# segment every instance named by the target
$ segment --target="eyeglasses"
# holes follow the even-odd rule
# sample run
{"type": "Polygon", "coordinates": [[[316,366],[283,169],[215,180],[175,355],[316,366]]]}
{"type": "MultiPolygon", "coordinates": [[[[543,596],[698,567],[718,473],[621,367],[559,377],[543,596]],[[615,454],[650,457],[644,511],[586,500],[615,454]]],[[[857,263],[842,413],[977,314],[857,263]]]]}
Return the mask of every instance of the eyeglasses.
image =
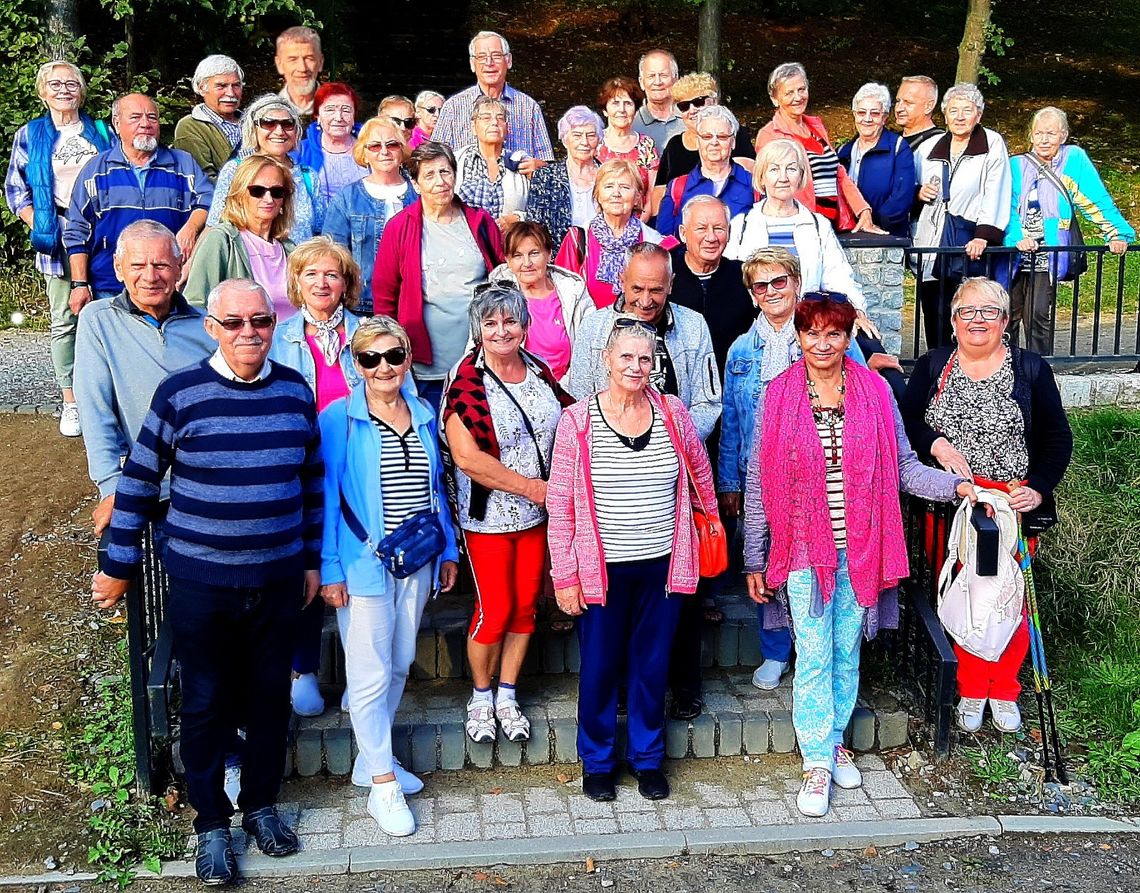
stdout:
{"type": "Polygon", "coordinates": [[[979,315],[983,321],[990,322],[997,321],[1003,314],[1001,307],[990,305],[981,307],[960,307],[955,311],[955,315],[962,320],[967,322],[972,321],[979,315]]]}
{"type": "Polygon", "coordinates": [[[403,148],[403,144],[395,140],[383,142],[371,142],[365,145],[366,151],[377,153],[383,150],[393,153],[400,152],[403,148]]]}
{"type": "Polygon", "coordinates": [[[437,115],[441,110],[441,106],[420,106],[421,109],[429,114],[433,115],[437,115]]]}
{"type": "Polygon", "coordinates": [[[472,58],[477,62],[481,64],[485,64],[493,62],[497,64],[503,62],[506,57],[506,53],[498,52],[473,55],[472,58]]]}
{"type": "Polygon", "coordinates": [[[297,123],[292,119],[285,119],[263,118],[256,121],[257,126],[264,130],[271,131],[279,127],[283,132],[289,133],[294,132],[297,127],[297,123]]]}
{"type": "Polygon", "coordinates": [[[848,295],[842,293],[826,291],[813,291],[805,293],[800,300],[806,302],[830,302],[844,304],[849,303],[848,295]]]}
{"type": "Polygon", "coordinates": [[[710,100],[715,103],[715,96],[709,95],[702,95],[689,100],[676,101],[676,105],[679,111],[686,112],[691,108],[701,108],[710,103],[710,100]]]}
{"type": "Polygon", "coordinates": [[[53,92],[60,92],[66,89],[69,92],[77,92],[80,88],[80,83],[75,80],[68,80],[64,81],[58,80],[49,80],[46,85],[53,92]]]}
{"type": "Polygon", "coordinates": [[[389,120],[398,126],[406,130],[414,127],[416,123],[416,117],[403,117],[389,116],[389,120]]]}
{"type": "Polygon", "coordinates": [[[733,133],[704,133],[698,132],[697,136],[701,141],[709,143],[726,143],[731,142],[734,138],[733,133]]]}
{"type": "Polygon", "coordinates": [[[340,114],[350,116],[354,115],[354,107],[351,105],[334,105],[330,104],[321,107],[317,112],[329,115],[340,114]]]}
{"type": "Polygon", "coordinates": [[[482,123],[489,123],[493,121],[495,122],[504,123],[508,120],[505,114],[482,113],[476,116],[476,119],[482,123]]]}
{"type": "Polygon", "coordinates": [[[223,320],[211,314],[208,316],[227,331],[233,332],[242,331],[247,323],[257,330],[267,330],[276,323],[276,314],[257,314],[248,318],[238,317],[227,317],[223,320]]]}
{"type": "Polygon", "coordinates": [[[391,367],[397,367],[403,365],[408,359],[408,350],[400,345],[383,351],[376,351],[368,350],[357,353],[355,358],[362,368],[370,370],[378,367],[383,360],[391,367]]]}
{"type": "Polygon", "coordinates": [[[752,293],[757,296],[762,296],[771,288],[777,291],[782,291],[788,284],[790,278],[788,274],[784,274],[767,281],[758,280],[751,283],[749,288],[752,293]]]}
{"type": "Polygon", "coordinates": [[[267,186],[254,184],[247,187],[248,192],[254,199],[261,199],[268,193],[272,199],[279,201],[284,199],[287,194],[287,189],[283,186],[267,186]]]}

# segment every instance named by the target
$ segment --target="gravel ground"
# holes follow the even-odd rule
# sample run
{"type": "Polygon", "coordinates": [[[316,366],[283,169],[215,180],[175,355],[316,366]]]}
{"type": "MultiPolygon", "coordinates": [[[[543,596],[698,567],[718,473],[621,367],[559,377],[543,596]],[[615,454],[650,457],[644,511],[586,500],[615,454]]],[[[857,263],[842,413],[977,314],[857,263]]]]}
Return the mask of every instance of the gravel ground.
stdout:
{"type": "Polygon", "coordinates": [[[34,332],[11,328],[0,330],[0,405],[15,405],[56,406],[59,402],[59,392],[55,383],[50,354],[50,335],[45,332],[34,332]]]}

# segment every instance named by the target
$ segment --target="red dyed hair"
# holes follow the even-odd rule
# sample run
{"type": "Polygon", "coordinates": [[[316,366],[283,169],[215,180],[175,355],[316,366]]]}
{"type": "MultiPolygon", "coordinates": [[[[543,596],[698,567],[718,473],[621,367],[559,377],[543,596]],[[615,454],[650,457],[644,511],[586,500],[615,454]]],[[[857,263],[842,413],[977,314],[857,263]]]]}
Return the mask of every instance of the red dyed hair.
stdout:
{"type": "Polygon", "coordinates": [[[844,294],[831,292],[818,291],[805,293],[796,306],[794,317],[794,326],[797,332],[803,332],[813,328],[817,329],[836,328],[851,334],[856,318],[856,310],[844,294]]]}
{"type": "Polygon", "coordinates": [[[340,95],[347,96],[353,104],[354,116],[360,108],[360,98],[350,85],[340,82],[327,82],[319,86],[314,96],[314,111],[318,110],[331,97],[340,95]]]}

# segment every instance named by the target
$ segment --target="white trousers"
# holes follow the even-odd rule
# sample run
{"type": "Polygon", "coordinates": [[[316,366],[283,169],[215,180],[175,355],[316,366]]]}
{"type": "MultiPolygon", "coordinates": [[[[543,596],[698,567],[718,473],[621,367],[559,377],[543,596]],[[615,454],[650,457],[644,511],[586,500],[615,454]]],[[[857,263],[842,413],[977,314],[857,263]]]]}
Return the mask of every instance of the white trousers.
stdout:
{"type": "Polygon", "coordinates": [[[388,575],[390,595],[379,597],[350,597],[347,607],[338,609],[338,620],[345,648],[348,697],[351,719],[359,751],[359,759],[372,777],[393,772],[392,724],[403,694],[408,674],[415,657],[417,634],[424,608],[431,591],[434,562],[430,563],[402,581],[388,575]]]}

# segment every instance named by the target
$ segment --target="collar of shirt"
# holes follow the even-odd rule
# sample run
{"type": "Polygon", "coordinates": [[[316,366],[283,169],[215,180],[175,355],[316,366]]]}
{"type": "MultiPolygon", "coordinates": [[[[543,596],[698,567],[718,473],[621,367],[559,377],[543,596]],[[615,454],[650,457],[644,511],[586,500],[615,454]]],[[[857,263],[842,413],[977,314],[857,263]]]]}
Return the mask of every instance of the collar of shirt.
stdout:
{"type": "Polygon", "coordinates": [[[241,144],[241,129],[240,116],[238,121],[229,121],[210,108],[203,102],[196,107],[203,119],[219,128],[233,148],[235,149],[241,144]]]}
{"type": "Polygon", "coordinates": [[[263,380],[271,372],[271,361],[267,358],[256,376],[252,379],[244,379],[232,370],[222,355],[219,347],[210,358],[209,364],[218,374],[231,381],[250,383],[263,380]]]}
{"type": "Polygon", "coordinates": [[[673,113],[669,118],[663,119],[656,118],[649,109],[648,104],[644,104],[638,109],[637,116],[640,122],[644,125],[651,125],[655,123],[664,124],[668,124],[679,119],[679,115],[676,110],[676,105],[673,106],[673,113]]]}
{"type": "MultiPolygon", "coordinates": [[[[504,83],[503,89],[499,97],[495,97],[505,103],[510,104],[514,102],[515,98],[516,90],[507,83],[504,83]]],[[[476,88],[479,94],[485,96],[489,96],[483,89],[481,85],[476,84],[476,88]]]]}

